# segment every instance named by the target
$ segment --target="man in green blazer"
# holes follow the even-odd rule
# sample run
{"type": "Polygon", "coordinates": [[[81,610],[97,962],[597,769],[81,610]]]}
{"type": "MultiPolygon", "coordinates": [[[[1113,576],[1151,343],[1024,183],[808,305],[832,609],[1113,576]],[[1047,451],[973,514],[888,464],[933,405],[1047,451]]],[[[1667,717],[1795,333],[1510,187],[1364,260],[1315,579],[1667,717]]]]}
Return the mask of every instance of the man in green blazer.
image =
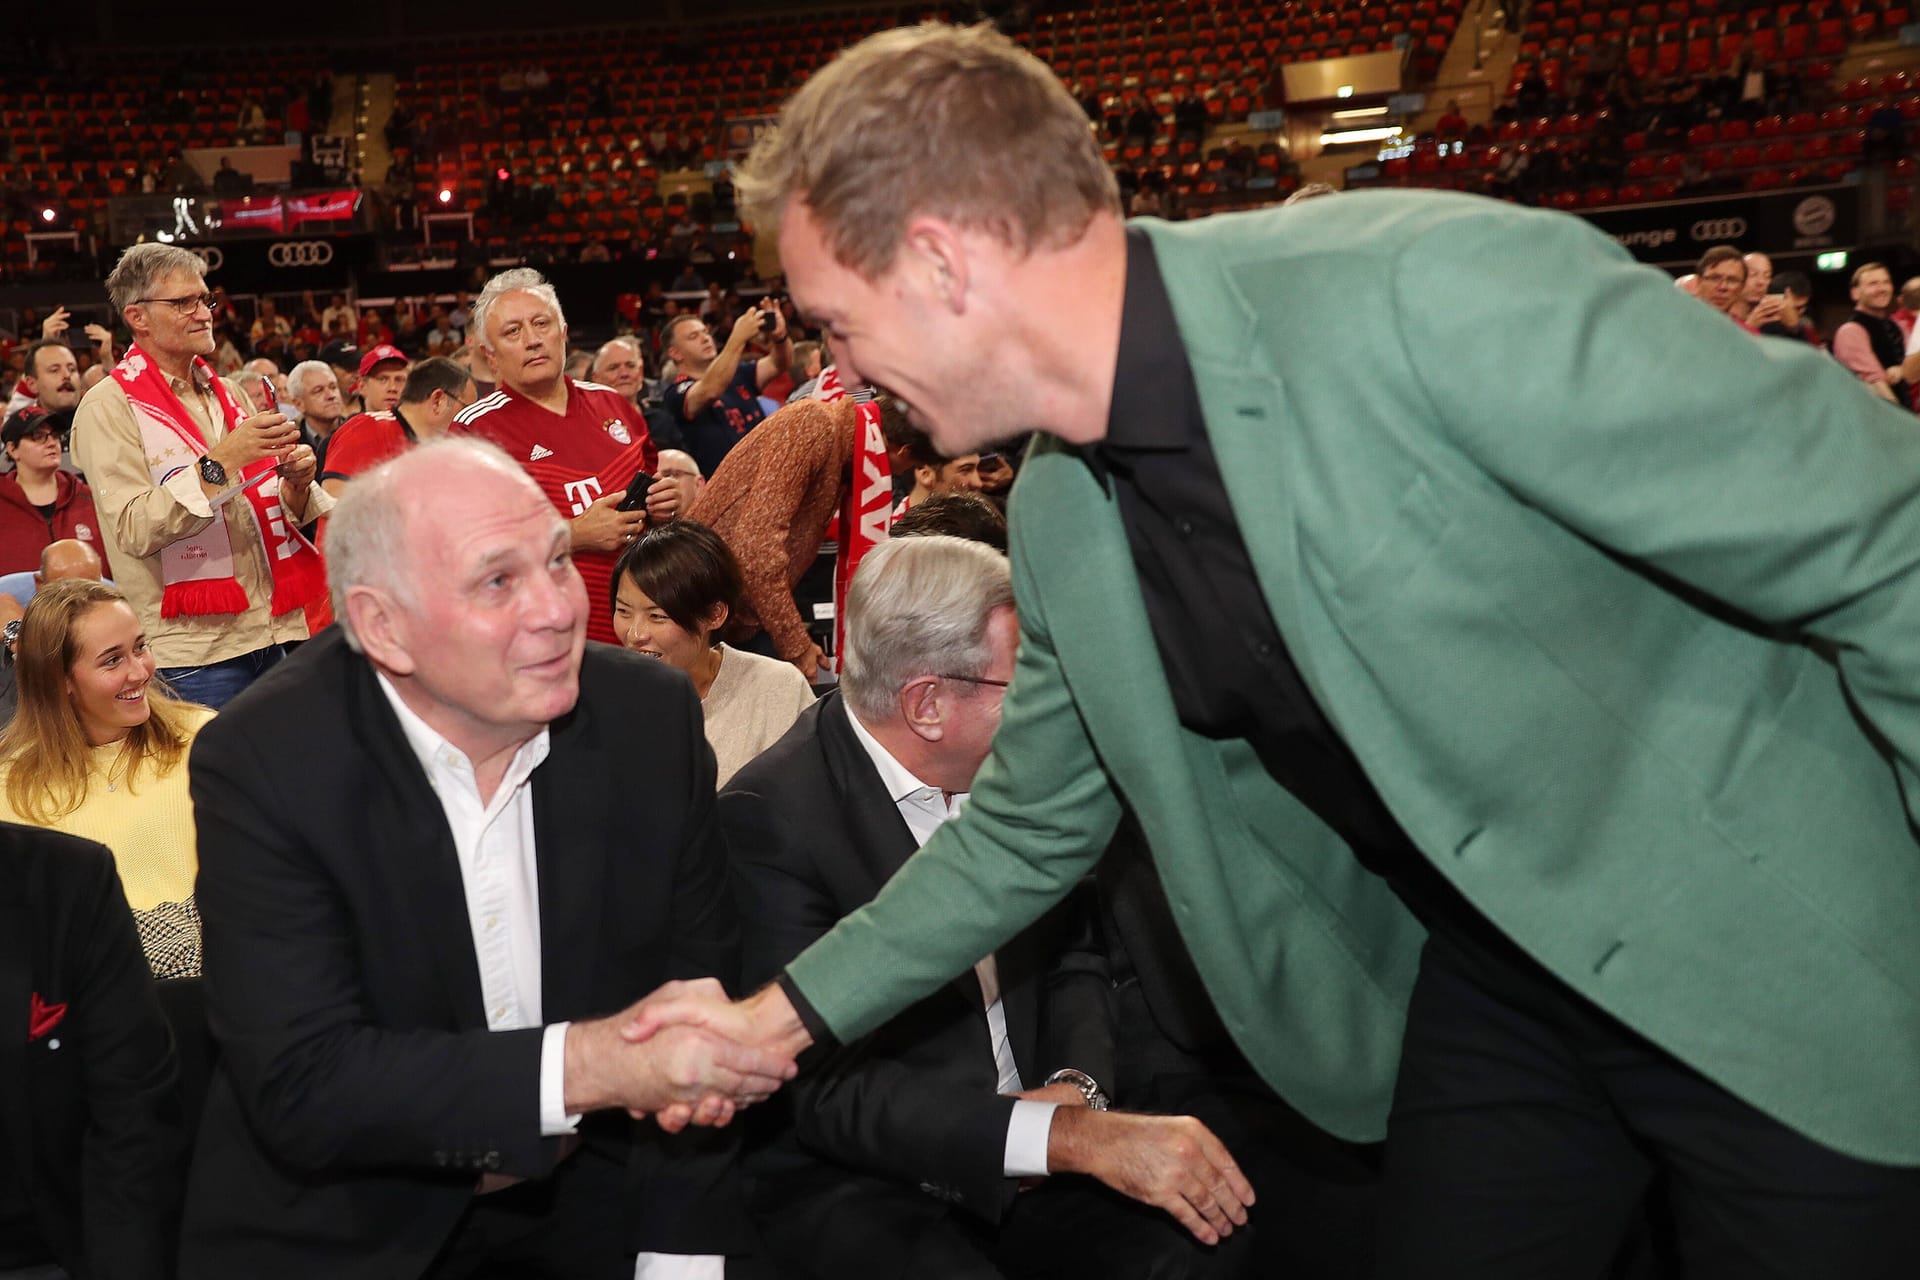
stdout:
{"type": "MultiPolygon", "coordinates": [[[[873,902],[796,959],[781,982],[735,1008],[675,990],[629,1032],[688,1018],[788,1047],[864,1034],[1038,917],[1089,869],[1127,805],[1138,814],[1180,929],[1228,1029],[1280,1095],[1336,1136],[1387,1140],[1382,1276],[1596,1276],[1651,1186],[1668,1200],[1689,1276],[1911,1276],[1920,1272],[1920,866],[1907,798],[1920,764],[1920,432],[1806,345],[1757,340],[1694,303],[1578,219],[1430,192],[1349,193],[1262,213],[1127,227],[1083,115],[1041,65],[988,31],[923,28],[874,36],[809,80],[738,182],[779,241],[794,301],[828,327],[842,369],[902,396],[945,452],[1034,427],[1044,432],[1016,486],[1010,526],[1023,645],[1000,731],[968,805],[873,902]]],[[[1245,1214],[1217,1185],[1165,1189],[1224,1233],[1245,1214]]]]}

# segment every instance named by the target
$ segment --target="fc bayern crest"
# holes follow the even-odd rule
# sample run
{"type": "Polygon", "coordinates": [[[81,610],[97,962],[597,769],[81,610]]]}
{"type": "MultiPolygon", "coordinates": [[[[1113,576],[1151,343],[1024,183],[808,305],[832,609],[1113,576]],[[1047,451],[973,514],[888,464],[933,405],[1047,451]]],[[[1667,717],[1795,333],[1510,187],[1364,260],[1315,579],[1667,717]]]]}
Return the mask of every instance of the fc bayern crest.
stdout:
{"type": "Polygon", "coordinates": [[[632,442],[631,437],[624,423],[618,419],[611,419],[603,424],[610,437],[621,445],[628,445],[632,442]]]}

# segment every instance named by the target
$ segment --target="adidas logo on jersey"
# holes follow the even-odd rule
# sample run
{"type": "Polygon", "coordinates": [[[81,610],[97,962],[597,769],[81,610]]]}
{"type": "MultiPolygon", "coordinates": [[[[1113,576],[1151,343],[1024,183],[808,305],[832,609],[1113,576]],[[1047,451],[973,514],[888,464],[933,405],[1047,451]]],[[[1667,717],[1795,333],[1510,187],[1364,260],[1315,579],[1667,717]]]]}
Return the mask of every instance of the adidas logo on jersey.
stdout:
{"type": "Polygon", "coordinates": [[[529,462],[536,462],[553,456],[553,452],[541,445],[535,444],[529,455],[529,462]]]}

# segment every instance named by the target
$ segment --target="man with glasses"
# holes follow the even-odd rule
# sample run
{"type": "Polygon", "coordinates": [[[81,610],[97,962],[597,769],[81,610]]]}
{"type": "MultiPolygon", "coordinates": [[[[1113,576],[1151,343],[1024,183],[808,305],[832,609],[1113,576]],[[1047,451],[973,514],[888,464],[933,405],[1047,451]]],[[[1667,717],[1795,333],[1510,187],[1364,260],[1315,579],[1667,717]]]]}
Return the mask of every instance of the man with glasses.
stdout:
{"type": "Polygon", "coordinates": [[[272,407],[256,413],[252,396],[238,381],[217,379],[207,358],[214,352],[213,315],[201,258],[178,246],[142,243],[127,249],[105,283],[110,299],[133,333],[134,344],[115,370],[81,399],[73,432],[73,454],[93,489],[116,582],[139,614],[165,679],[185,698],[218,708],[280,658],[284,644],[309,638],[304,606],[325,596],[325,573],[318,554],[298,529],[328,511],[332,500],[315,486],[316,459],[292,422],[272,407]]]}
{"type": "Polygon", "coordinates": [[[1741,300],[1748,274],[1746,262],[1738,249],[1729,245],[1715,245],[1703,254],[1696,269],[1697,296],[1710,306],[1744,324],[1733,311],[1741,300]]]}
{"type": "Polygon", "coordinates": [[[349,479],[403,453],[423,441],[445,435],[456,415],[476,401],[478,395],[470,372],[446,357],[431,357],[416,364],[408,373],[398,402],[392,410],[362,413],[342,424],[331,439],[320,481],[328,494],[337,496],[349,479]]]}
{"type": "MultiPolygon", "coordinates": [[[[1210,1174],[1241,1179],[1233,1159],[1206,1126],[1189,1116],[1128,1114],[1107,1109],[1115,1055],[1105,969],[1092,944],[1083,902],[1073,899],[982,959],[970,971],[833,1055],[792,1086],[790,1122],[751,1158],[755,1210],[775,1257],[819,1273],[991,1277],[1004,1273],[1107,1277],[1241,1274],[1247,1240],[1203,1252],[1149,1204],[1168,1185],[1210,1174]]],[[[864,557],[848,592],[845,658],[840,687],[809,708],[783,739],[737,773],[719,797],[743,913],[743,976],[748,986],[771,979],[809,943],[870,900],[936,830],[961,810],[990,746],[1020,644],[1009,567],[1002,552],[952,536],[894,539],[864,557]]]]}

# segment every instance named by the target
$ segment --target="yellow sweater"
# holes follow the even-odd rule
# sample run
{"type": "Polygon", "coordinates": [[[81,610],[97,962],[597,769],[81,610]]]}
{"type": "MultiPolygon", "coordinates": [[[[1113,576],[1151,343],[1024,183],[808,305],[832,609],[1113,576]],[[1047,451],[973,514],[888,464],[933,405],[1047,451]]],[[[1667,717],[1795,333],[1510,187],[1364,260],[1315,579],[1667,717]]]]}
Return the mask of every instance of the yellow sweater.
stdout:
{"type": "MultiPolygon", "coordinates": [[[[10,768],[0,764],[0,820],[39,825],[104,844],[111,850],[131,908],[141,912],[162,903],[184,901],[193,894],[197,867],[196,830],[188,787],[188,770],[185,755],[167,774],[156,776],[151,761],[144,761],[130,784],[119,776],[119,743],[93,749],[86,798],[78,808],[46,824],[32,823],[14,811],[4,787],[10,768]]],[[[197,706],[186,711],[188,743],[214,712],[197,706]]]]}

